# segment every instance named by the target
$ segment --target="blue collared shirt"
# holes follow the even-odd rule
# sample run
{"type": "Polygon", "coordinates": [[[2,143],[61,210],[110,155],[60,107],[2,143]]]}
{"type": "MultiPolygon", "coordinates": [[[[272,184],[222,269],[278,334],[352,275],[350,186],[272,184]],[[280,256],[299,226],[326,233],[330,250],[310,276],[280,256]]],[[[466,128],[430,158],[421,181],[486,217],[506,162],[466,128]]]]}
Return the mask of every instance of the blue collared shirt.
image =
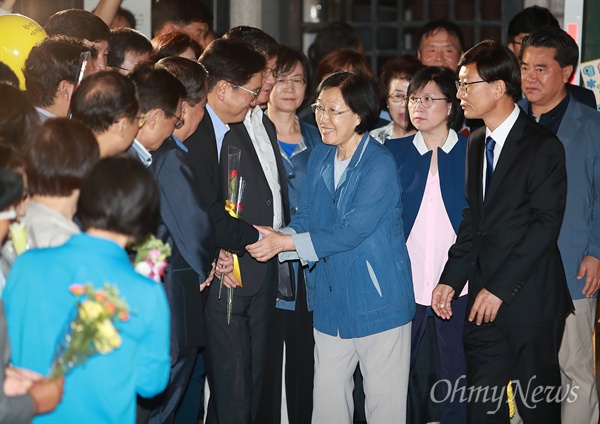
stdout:
{"type": "Polygon", "coordinates": [[[188,149],[181,140],[180,140],[173,134],[172,133],[172,137],[178,147],[182,150],[187,153],[188,151],[188,149]]]}
{"type": "Polygon", "coordinates": [[[212,121],[217,145],[217,154],[220,163],[220,157],[221,149],[224,137],[229,130],[230,129],[229,125],[225,124],[218,116],[210,106],[209,104],[206,104],[206,109],[212,121]]]}

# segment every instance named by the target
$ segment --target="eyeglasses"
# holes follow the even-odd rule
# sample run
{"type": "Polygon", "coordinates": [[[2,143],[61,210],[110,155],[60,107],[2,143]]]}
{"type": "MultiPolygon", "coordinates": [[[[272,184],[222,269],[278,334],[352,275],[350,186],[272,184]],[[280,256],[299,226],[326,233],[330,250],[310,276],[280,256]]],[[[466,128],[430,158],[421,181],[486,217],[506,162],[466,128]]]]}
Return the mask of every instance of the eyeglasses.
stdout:
{"type": "Polygon", "coordinates": [[[289,82],[291,82],[293,87],[296,88],[301,88],[305,86],[307,81],[303,78],[277,78],[276,81],[276,85],[287,87],[289,82]]]}
{"type": "Polygon", "coordinates": [[[182,128],[185,123],[184,119],[181,118],[174,114],[171,114],[171,116],[177,119],[177,121],[175,124],[175,129],[179,129],[182,128]]]}
{"type": "Polygon", "coordinates": [[[352,111],[350,109],[342,111],[337,111],[331,108],[327,109],[324,108],[320,105],[316,103],[311,105],[312,110],[313,110],[316,115],[320,115],[327,114],[330,119],[333,119],[340,116],[341,115],[350,111],[352,111]]]}
{"type": "Polygon", "coordinates": [[[255,91],[253,91],[247,88],[238,85],[232,84],[233,87],[242,89],[244,91],[252,95],[250,102],[251,103],[256,99],[259,94],[261,90],[261,88],[259,88],[255,91]]]}
{"type": "Polygon", "coordinates": [[[474,84],[488,82],[483,80],[471,82],[461,82],[457,80],[455,82],[457,90],[458,91],[462,91],[463,94],[467,96],[469,88],[468,86],[474,84]]]}
{"type": "Polygon", "coordinates": [[[109,66],[111,68],[116,69],[114,68],[122,70],[128,73],[130,72],[130,69],[124,68],[119,66],[113,65],[106,65],[109,66]]]}
{"type": "Polygon", "coordinates": [[[275,73],[275,69],[267,67],[262,71],[262,77],[265,78],[266,78],[275,73]]]}
{"type": "Polygon", "coordinates": [[[409,104],[415,108],[418,104],[420,102],[424,108],[429,108],[433,105],[433,101],[444,101],[449,102],[450,100],[446,98],[433,98],[429,96],[425,96],[421,97],[410,96],[409,99],[409,104]]]}
{"type": "Polygon", "coordinates": [[[400,93],[394,93],[387,96],[390,102],[394,103],[399,104],[405,103],[406,100],[406,96],[404,94],[400,93]]]}
{"type": "Polygon", "coordinates": [[[147,114],[145,113],[141,113],[141,114],[135,117],[134,119],[137,119],[139,128],[142,128],[144,125],[147,119],[147,114]]]}

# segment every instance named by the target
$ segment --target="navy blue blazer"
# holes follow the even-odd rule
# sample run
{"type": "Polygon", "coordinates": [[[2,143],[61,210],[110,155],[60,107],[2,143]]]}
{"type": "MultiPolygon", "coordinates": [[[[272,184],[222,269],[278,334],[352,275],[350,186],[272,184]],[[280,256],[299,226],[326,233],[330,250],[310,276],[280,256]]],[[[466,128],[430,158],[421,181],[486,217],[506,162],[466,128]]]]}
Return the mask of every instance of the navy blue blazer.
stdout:
{"type": "Polygon", "coordinates": [[[153,162],[149,168],[158,184],[160,192],[160,221],[156,236],[171,245],[172,253],[165,275],[164,284],[171,311],[171,360],[176,361],[178,346],[197,347],[204,345],[203,332],[203,300],[198,285],[205,280],[210,272],[215,250],[215,233],[207,210],[201,204],[194,175],[185,159],[185,154],[170,136],[153,155],[153,162]]]}
{"type": "MultiPolygon", "coordinates": [[[[403,218],[405,239],[408,239],[416,218],[422,201],[430,166],[432,150],[421,156],[413,142],[414,135],[398,139],[388,139],[384,144],[391,152],[397,164],[403,189],[402,201],[404,210],[403,218]]],[[[467,205],[465,193],[465,168],[467,141],[467,137],[457,133],[458,141],[448,154],[438,147],[438,169],[442,196],[445,209],[456,234],[463,219],[462,211],[467,205]]]]}

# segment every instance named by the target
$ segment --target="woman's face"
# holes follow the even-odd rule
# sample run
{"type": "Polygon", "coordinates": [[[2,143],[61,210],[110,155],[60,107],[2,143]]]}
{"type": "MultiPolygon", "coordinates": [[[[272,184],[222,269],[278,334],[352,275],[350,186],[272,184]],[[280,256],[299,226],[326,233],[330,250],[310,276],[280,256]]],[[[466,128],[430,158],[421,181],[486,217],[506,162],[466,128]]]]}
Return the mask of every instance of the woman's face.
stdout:
{"type": "Polygon", "coordinates": [[[405,79],[393,79],[390,83],[388,93],[387,104],[390,115],[394,123],[399,126],[402,130],[406,131],[408,124],[406,114],[406,101],[399,101],[402,96],[406,96],[409,84],[409,80],[405,79]]]}
{"type": "Polygon", "coordinates": [[[444,95],[435,82],[431,81],[419,90],[411,94],[410,98],[420,99],[415,103],[411,103],[409,98],[408,106],[410,119],[414,127],[419,131],[427,133],[437,130],[443,127],[447,129],[447,122],[451,109],[452,105],[450,101],[446,100],[444,95]],[[431,100],[431,104],[428,108],[423,105],[423,101],[428,98],[433,99],[443,99],[441,100],[431,100]]]}
{"type": "Polygon", "coordinates": [[[278,76],[274,87],[270,95],[269,102],[269,107],[273,107],[276,111],[291,112],[295,113],[303,102],[306,89],[306,82],[303,68],[300,62],[297,62],[295,67],[288,74],[278,76]]]}
{"type": "Polygon", "coordinates": [[[325,89],[320,93],[316,103],[318,105],[315,117],[322,139],[325,144],[338,146],[347,144],[356,134],[354,128],[360,124],[360,117],[352,111],[345,101],[339,88],[335,87],[325,89]]]}

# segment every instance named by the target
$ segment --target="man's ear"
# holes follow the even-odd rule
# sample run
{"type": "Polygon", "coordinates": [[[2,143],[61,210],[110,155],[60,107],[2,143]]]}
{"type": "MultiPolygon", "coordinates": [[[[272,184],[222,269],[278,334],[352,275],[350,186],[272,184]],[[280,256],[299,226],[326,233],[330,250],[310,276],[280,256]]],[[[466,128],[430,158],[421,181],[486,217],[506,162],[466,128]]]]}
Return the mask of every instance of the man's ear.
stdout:
{"type": "Polygon", "coordinates": [[[148,125],[152,130],[157,124],[158,120],[164,113],[162,110],[158,109],[152,109],[145,115],[147,115],[146,124],[144,125],[148,125]]]}
{"type": "Polygon", "coordinates": [[[59,83],[56,94],[62,99],[67,102],[70,102],[72,94],[74,90],[74,84],[70,83],[69,81],[63,80],[59,83]]]}
{"type": "Polygon", "coordinates": [[[568,83],[568,82],[572,75],[574,70],[572,65],[568,65],[563,68],[562,67],[563,79],[564,83],[568,83]]]}
{"type": "Polygon", "coordinates": [[[217,96],[220,100],[223,100],[225,95],[227,87],[231,84],[227,81],[223,80],[219,80],[216,85],[214,90],[217,96]]]}
{"type": "Polygon", "coordinates": [[[498,99],[502,97],[503,95],[507,93],[506,82],[502,80],[498,80],[494,82],[494,84],[495,98],[498,99]]]}
{"type": "Polygon", "coordinates": [[[186,117],[190,107],[189,103],[187,101],[183,100],[182,103],[182,108],[181,116],[184,121],[186,117]]]}

